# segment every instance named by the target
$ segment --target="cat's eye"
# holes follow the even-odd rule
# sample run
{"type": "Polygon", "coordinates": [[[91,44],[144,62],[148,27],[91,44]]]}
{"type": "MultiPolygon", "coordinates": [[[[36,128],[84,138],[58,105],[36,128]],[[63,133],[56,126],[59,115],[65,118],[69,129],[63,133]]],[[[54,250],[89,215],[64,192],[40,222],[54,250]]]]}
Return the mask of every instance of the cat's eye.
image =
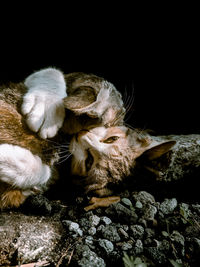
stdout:
{"type": "Polygon", "coordinates": [[[94,159],[92,155],[88,149],[87,154],[88,152],[87,158],[85,162],[86,171],[88,172],[91,168],[94,161],[94,159]]]}
{"type": "Polygon", "coordinates": [[[109,144],[114,142],[120,138],[117,136],[113,136],[108,138],[104,140],[103,141],[103,142],[109,144]]]}

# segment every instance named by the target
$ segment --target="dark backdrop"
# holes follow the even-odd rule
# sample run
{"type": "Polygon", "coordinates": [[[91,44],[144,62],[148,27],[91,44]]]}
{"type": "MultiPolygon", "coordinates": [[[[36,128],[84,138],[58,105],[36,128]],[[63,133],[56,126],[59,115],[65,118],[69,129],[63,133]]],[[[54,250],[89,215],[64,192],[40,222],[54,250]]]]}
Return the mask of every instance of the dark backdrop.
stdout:
{"type": "Polygon", "coordinates": [[[21,81],[34,71],[50,66],[58,67],[65,73],[76,71],[90,72],[104,77],[113,83],[122,93],[127,101],[133,96],[134,100],[128,116],[128,122],[135,127],[146,128],[152,129],[159,133],[200,133],[199,115],[200,111],[199,90],[199,67],[198,36],[192,26],[182,22],[169,25],[169,17],[166,23],[160,25],[159,19],[154,23],[148,21],[137,29],[131,23],[131,19],[129,20],[128,27],[124,26],[120,29],[118,24],[111,27],[102,28],[100,27],[94,31],[91,27],[92,22],[88,27],[84,27],[79,24],[78,28],[74,29],[69,32],[69,28],[64,32],[58,32],[54,29],[50,29],[50,33],[43,29],[42,36],[37,36],[36,30],[29,35],[17,35],[17,38],[12,38],[1,40],[0,59],[0,82],[12,81],[16,82],[21,81]]]}

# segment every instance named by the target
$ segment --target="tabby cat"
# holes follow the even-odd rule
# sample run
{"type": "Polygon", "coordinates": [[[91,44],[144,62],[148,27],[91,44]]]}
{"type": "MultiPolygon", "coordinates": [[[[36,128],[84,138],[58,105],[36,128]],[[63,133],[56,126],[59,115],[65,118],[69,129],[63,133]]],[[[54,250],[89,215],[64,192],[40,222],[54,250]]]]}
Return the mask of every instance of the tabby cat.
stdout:
{"type": "MultiPolygon", "coordinates": [[[[70,151],[73,156],[71,167],[72,174],[84,179],[79,179],[87,192],[92,191],[99,195],[106,195],[111,193],[107,187],[108,183],[117,183],[130,174],[131,169],[135,163],[135,159],[147,150],[160,144],[150,138],[123,126],[125,111],[121,95],[112,84],[99,77],[91,74],[75,73],[64,75],[57,69],[49,68],[34,73],[27,78],[24,83],[12,84],[0,87],[0,204],[0,208],[17,207],[30,195],[47,190],[57,177],[55,163],[59,161],[59,153],[53,144],[60,143],[61,138],[67,134],[71,134],[70,151]]],[[[159,154],[166,153],[174,144],[167,142],[161,145],[159,154]]]]}

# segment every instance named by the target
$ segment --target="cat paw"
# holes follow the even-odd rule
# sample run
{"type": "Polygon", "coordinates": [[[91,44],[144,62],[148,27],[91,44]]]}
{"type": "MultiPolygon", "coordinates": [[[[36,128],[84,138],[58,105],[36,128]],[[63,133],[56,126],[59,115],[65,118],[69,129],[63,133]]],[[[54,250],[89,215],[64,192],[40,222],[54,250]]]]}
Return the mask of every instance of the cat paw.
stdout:
{"type": "Polygon", "coordinates": [[[40,137],[44,139],[51,138],[55,136],[62,125],[64,120],[65,115],[65,111],[64,104],[62,99],[67,96],[66,91],[66,86],[64,76],[59,70],[52,68],[47,68],[34,73],[27,77],[24,83],[28,90],[24,96],[21,110],[23,115],[26,115],[28,125],[31,130],[35,132],[39,132],[40,137]]]}
{"type": "MultiPolygon", "coordinates": [[[[51,176],[51,170],[49,166],[43,163],[40,157],[31,153],[30,151],[24,148],[17,146],[9,144],[0,144],[0,181],[7,184],[11,185],[11,186],[25,190],[33,188],[34,189],[45,189],[51,176]]],[[[30,194],[27,190],[26,195],[30,194]]]]}
{"type": "Polygon", "coordinates": [[[65,116],[65,109],[62,100],[54,95],[48,95],[48,93],[41,92],[35,91],[31,91],[26,94],[23,99],[22,110],[22,114],[26,116],[26,121],[29,128],[34,132],[38,132],[40,137],[44,139],[53,137],[57,134],[58,130],[62,127],[65,116]]]}

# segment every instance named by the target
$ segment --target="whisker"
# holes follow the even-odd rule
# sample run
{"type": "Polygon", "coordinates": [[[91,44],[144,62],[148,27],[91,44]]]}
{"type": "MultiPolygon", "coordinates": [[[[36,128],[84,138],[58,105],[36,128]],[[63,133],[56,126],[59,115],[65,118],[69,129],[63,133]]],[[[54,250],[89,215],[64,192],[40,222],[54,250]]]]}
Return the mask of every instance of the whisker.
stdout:
{"type": "Polygon", "coordinates": [[[127,91],[127,87],[125,87],[124,94],[123,93],[122,97],[124,104],[125,107],[127,104],[128,96],[127,91]]]}
{"type": "Polygon", "coordinates": [[[128,117],[126,113],[126,115],[124,120],[125,122],[129,120],[133,114],[134,113],[134,109],[132,109],[131,112],[128,113],[128,117]]]}
{"type": "Polygon", "coordinates": [[[61,144],[57,142],[49,139],[45,139],[45,141],[46,141],[53,144],[59,145],[61,144]]]}
{"type": "Polygon", "coordinates": [[[134,84],[132,84],[131,89],[131,94],[128,94],[127,88],[126,86],[122,99],[123,97],[124,104],[125,110],[126,108],[126,113],[124,121],[127,122],[125,121],[129,120],[133,113],[134,112],[133,105],[135,97],[134,92],[134,84]]]}
{"type": "Polygon", "coordinates": [[[131,94],[128,99],[128,101],[125,107],[126,107],[127,113],[129,111],[133,104],[134,100],[134,90],[132,90],[131,94]]]}
{"type": "Polygon", "coordinates": [[[55,164],[58,165],[66,161],[72,154],[71,153],[67,155],[64,159],[65,160],[59,161],[57,161],[59,162],[55,164]]]}
{"type": "Polygon", "coordinates": [[[125,127],[126,126],[131,129],[135,131],[137,129],[135,128],[129,124],[127,123],[125,123],[125,127]]]}
{"type": "Polygon", "coordinates": [[[60,157],[59,156],[59,161],[69,156],[71,153],[68,153],[64,155],[60,157]]]}
{"type": "Polygon", "coordinates": [[[144,136],[145,134],[146,125],[144,125],[144,127],[140,129],[137,129],[139,135],[144,136]]]}
{"type": "Polygon", "coordinates": [[[50,147],[46,149],[43,149],[43,151],[47,151],[55,149],[64,149],[62,150],[70,148],[69,147],[69,145],[65,145],[61,144],[59,145],[50,147]]]}
{"type": "Polygon", "coordinates": [[[54,153],[58,153],[56,154],[60,157],[64,154],[68,154],[69,153],[69,149],[64,149],[60,151],[59,150],[55,152],[56,151],[52,151],[52,153],[44,153],[45,157],[47,157],[51,158],[54,153]]]}
{"type": "Polygon", "coordinates": [[[113,123],[115,125],[116,122],[120,120],[121,120],[121,118],[125,116],[123,115],[127,113],[125,112],[120,113],[114,120],[113,123]]]}

